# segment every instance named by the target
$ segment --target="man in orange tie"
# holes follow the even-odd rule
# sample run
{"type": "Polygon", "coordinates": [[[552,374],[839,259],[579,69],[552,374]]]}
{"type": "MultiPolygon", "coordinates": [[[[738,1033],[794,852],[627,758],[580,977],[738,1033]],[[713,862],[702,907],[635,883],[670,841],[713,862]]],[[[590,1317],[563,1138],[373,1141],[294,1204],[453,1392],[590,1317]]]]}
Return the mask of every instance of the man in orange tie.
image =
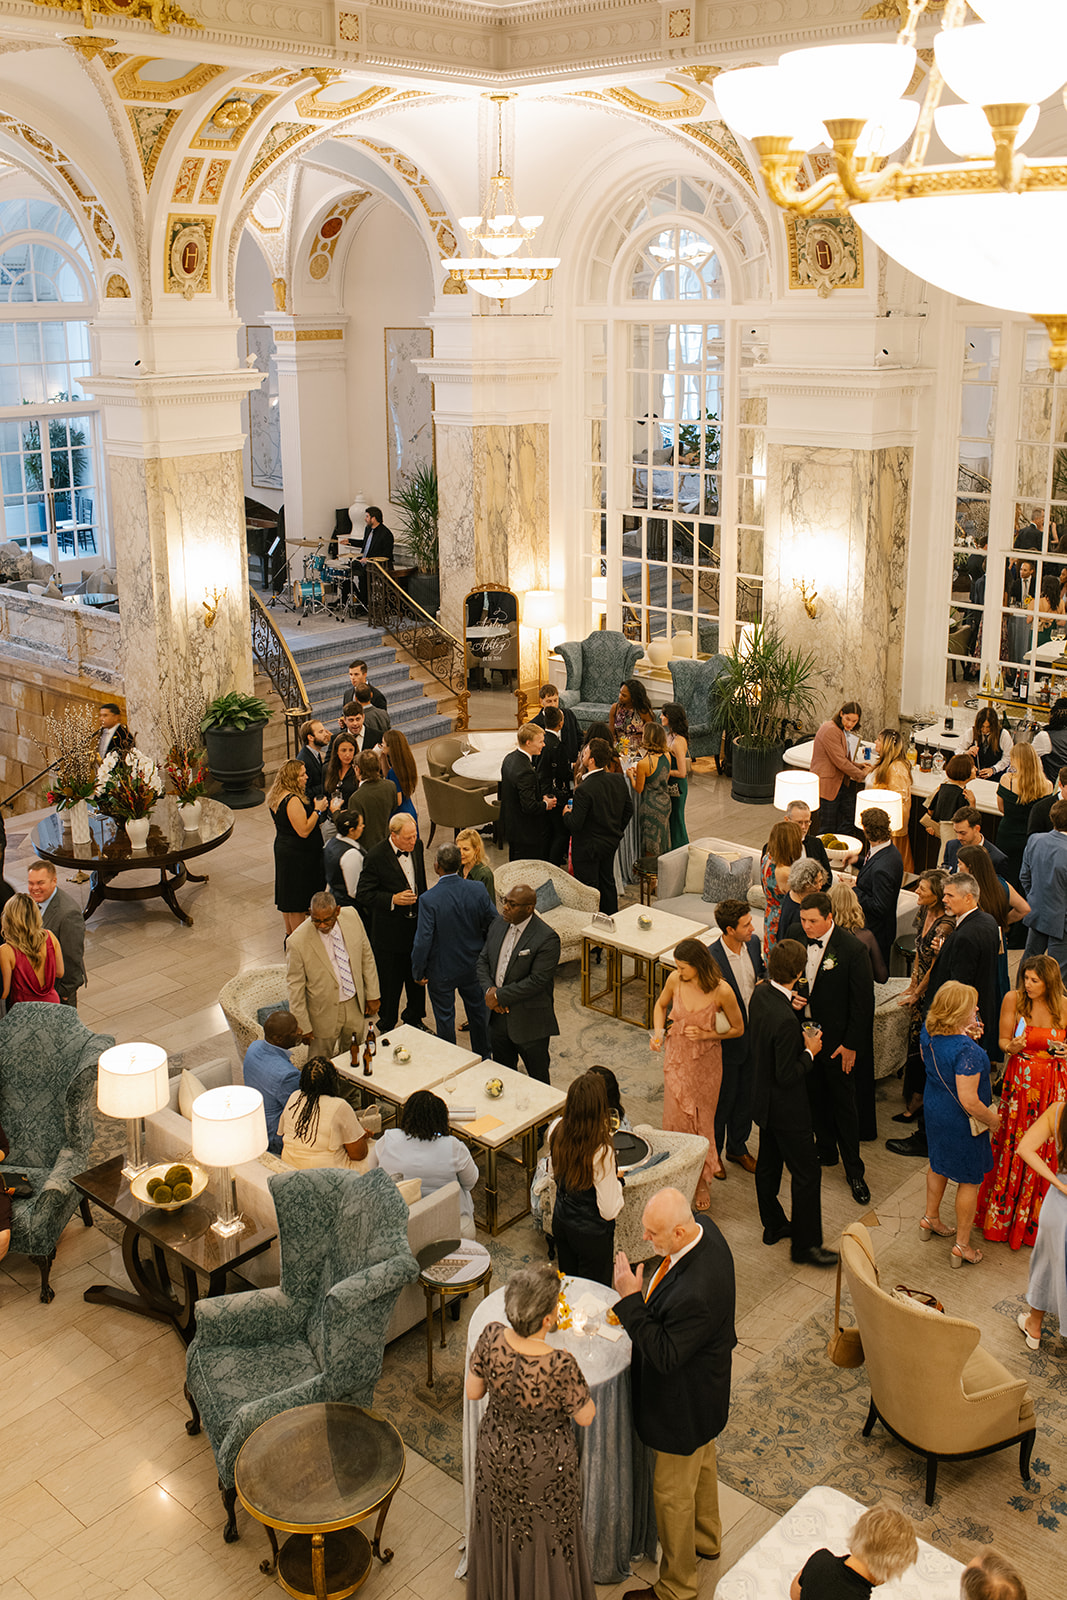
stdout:
{"type": "Polygon", "coordinates": [[[626,1600],[694,1600],[698,1590],[697,1557],[717,1561],[721,1543],[715,1441],[728,1419],[732,1350],[736,1343],[734,1265],[727,1243],[709,1215],[694,1216],[688,1201],[678,1189],[666,1188],[650,1198],[643,1215],[644,1236],[663,1259],[645,1289],[641,1264],[634,1273],[622,1251],[616,1257],[614,1285],[621,1298],[613,1308],[633,1342],[631,1381],[635,1427],[643,1443],[655,1452],[654,1499],[662,1560],[655,1584],[628,1591],[626,1600]]]}

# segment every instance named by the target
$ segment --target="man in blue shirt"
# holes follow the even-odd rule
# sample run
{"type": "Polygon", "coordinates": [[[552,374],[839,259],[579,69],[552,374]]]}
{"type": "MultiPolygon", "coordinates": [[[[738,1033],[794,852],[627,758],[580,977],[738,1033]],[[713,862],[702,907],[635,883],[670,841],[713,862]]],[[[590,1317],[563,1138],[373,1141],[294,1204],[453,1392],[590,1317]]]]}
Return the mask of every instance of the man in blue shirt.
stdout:
{"type": "Polygon", "coordinates": [[[300,1040],[298,1024],[291,1012],[284,1010],[270,1013],[264,1027],[265,1038],[252,1042],[245,1054],[243,1065],[244,1083],[262,1093],[269,1140],[268,1151],[275,1155],[282,1155],[282,1142],[278,1134],[279,1118],[290,1096],[300,1085],[300,1071],[292,1065],[290,1052],[300,1040]]]}

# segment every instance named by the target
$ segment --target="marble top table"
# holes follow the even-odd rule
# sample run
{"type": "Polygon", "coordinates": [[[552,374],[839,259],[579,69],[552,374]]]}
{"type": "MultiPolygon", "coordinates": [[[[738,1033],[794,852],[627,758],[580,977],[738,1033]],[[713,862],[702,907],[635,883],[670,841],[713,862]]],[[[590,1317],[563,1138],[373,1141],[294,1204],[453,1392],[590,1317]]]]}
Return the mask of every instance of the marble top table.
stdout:
{"type": "MultiPolygon", "coordinates": [[[[714,1600],[779,1600],[788,1595],[792,1580],[815,1551],[824,1547],[841,1556],[848,1551],[850,1530],[868,1507],[833,1489],[821,1486],[809,1490],[740,1560],[718,1579],[714,1600]]],[[[919,1538],[917,1563],[901,1576],[877,1588],[878,1600],[959,1600],[962,1564],[932,1545],[919,1538]]]]}
{"type": "Polygon", "coordinates": [[[638,904],[620,909],[613,917],[614,928],[609,929],[589,924],[581,930],[583,938],[612,947],[619,951],[646,959],[653,959],[674,948],[682,939],[694,936],[709,925],[638,904]],[[649,930],[637,926],[640,915],[650,918],[652,926],[649,930]]]}
{"type": "Polygon", "coordinates": [[[482,782],[499,782],[503,758],[517,747],[516,730],[482,730],[466,733],[466,739],[474,748],[470,753],[460,757],[453,763],[452,771],[462,777],[482,782]]]}
{"type": "Polygon", "coordinates": [[[655,976],[658,958],[666,952],[671,952],[682,939],[695,937],[708,928],[708,923],[679,916],[640,903],[623,908],[614,915],[612,929],[591,923],[582,928],[581,1004],[585,1007],[633,1025],[650,1028],[655,1001],[655,976]],[[605,987],[594,993],[590,952],[600,944],[607,950],[605,987]],[[637,1015],[627,1015],[624,1004],[626,987],[636,980],[641,982],[639,1009],[637,1015]],[[623,958],[626,954],[633,958],[634,970],[630,977],[623,977],[623,958]],[[637,923],[641,917],[648,918],[653,926],[643,930],[637,923]],[[609,1005],[599,1003],[610,997],[609,1005]]]}
{"type": "Polygon", "coordinates": [[[549,1121],[561,1111],[565,1101],[565,1091],[489,1061],[483,1061],[440,1084],[439,1091],[450,1107],[450,1123],[454,1132],[485,1152],[486,1172],[484,1187],[487,1231],[494,1235],[529,1213],[529,1188],[536,1166],[536,1127],[549,1121]],[[524,1208],[502,1223],[499,1216],[498,1159],[503,1147],[514,1141],[521,1142],[521,1156],[517,1162],[526,1173],[522,1186],[524,1208]],[[498,1119],[497,1127],[472,1132],[469,1126],[487,1116],[498,1119]],[[486,1092],[486,1082],[497,1077],[503,1085],[503,1093],[495,1099],[486,1092]],[[453,1106],[474,1113],[459,1120],[452,1113],[453,1106]]]}
{"type": "MultiPolygon", "coordinates": [[[[974,794],[977,808],[987,814],[1000,816],[996,795],[997,785],[994,781],[975,778],[968,786],[974,794]]],[[[945,780],[943,772],[922,772],[917,765],[912,770],[912,799],[927,800],[945,780]]],[[[789,748],[783,756],[787,765],[804,769],[809,769],[813,750],[813,741],[808,741],[789,748]]]]}
{"type": "MultiPolygon", "coordinates": [[[[596,1403],[597,1413],[590,1427],[575,1429],[580,1461],[584,1534],[595,1583],[615,1585],[629,1576],[631,1560],[643,1555],[656,1559],[656,1530],[651,1488],[652,1457],[633,1432],[629,1377],[631,1342],[623,1329],[616,1340],[570,1330],[549,1333],[547,1343],[574,1354],[596,1403]]],[[[479,1401],[464,1400],[463,1460],[465,1519],[469,1530],[473,1501],[478,1426],[489,1402],[485,1398],[479,1401]]],[[[467,1361],[481,1333],[491,1322],[508,1323],[504,1308],[505,1289],[501,1288],[481,1302],[471,1315],[467,1336],[467,1361]]],[[[613,1290],[587,1279],[566,1279],[567,1296],[571,1306],[588,1297],[605,1310],[618,1299],[613,1290]]],[[[466,1574],[466,1555],[456,1576],[466,1574]]]]}
{"type": "Polygon", "coordinates": [[[402,1106],[415,1091],[434,1089],[443,1082],[479,1062],[481,1058],[467,1048],[451,1045],[424,1031],[405,1024],[395,1027],[379,1038],[371,1076],[364,1075],[362,1068],[354,1069],[347,1051],[334,1058],[334,1064],[342,1075],[370,1094],[378,1096],[397,1106],[402,1106]],[[395,1061],[393,1051],[398,1045],[409,1051],[411,1059],[405,1062],[395,1061]]]}

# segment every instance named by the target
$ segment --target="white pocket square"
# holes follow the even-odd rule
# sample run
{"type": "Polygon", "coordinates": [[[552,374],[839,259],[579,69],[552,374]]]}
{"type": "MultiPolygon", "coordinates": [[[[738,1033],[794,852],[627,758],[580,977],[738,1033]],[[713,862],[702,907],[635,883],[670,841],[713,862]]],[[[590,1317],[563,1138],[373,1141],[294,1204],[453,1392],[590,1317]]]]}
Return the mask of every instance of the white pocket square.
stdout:
{"type": "Polygon", "coordinates": [[[521,956],[527,956],[531,954],[531,952],[528,948],[517,952],[521,956]]]}

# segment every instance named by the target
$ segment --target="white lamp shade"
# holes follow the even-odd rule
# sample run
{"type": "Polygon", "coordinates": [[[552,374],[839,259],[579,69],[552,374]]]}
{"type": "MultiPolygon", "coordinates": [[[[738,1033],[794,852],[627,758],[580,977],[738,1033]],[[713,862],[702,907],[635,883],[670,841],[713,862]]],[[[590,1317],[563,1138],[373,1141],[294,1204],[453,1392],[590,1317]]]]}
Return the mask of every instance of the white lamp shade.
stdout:
{"type": "Polygon", "coordinates": [[[895,790],[871,787],[860,791],[857,797],[855,812],[857,821],[862,824],[862,817],[869,810],[880,809],[888,815],[891,833],[899,833],[903,827],[903,804],[901,795],[895,790]]]}
{"type": "Polygon", "coordinates": [[[1035,51],[1031,37],[1012,28],[983,23],[941,32],[934,40],[936,63],[949,87],[963,100],[976,106],[1039,103],[1060,88],[1067,79],[1067,52],[1064,48],[1064,22],[1062,18],[1051,35],[1042,41],[1042,48],[1035,51]]]}
{"type": "MultiPolygon", "coordinates": [[[[938,107],[935,111],[935,125],[938,136],[950,151],[966,159],[992,159],[995,149],[993,135],[988,120],[980,107],[961,104],[938,107]]],[[[1032,104],[1024,115],[1015,143],[1015,150],[1020,151],[1031,136],[1038,121],[1039,107],[1032,104]]]]}
{"type": "Polygon", "coordinates": [[[99,1058],[97,1100],[99,1110],[106,1115],[120,1119],[129,1119],[153,1114],[167,1105],[169,1093],[167,1051],[151,1043],[128,1043],[105,1050],[99,1058]]]}
{"type": "Polygon", "coordinates": [[[256,1159],[268,1149],[268,1139],[263,1098],[258,1090],[241,1084],[207,1090],[194,1101],[192,1109],[192,1148],[195,1161],[210,1167],[232,1167],[256,1159]]]}
{"type": "Polygon", "coordinates": [[[737,69],[723,73],[714,82],[714,96],[721,116],[734,132],[749,139],[761,136],[789,137],[800,148],[800,141],[813,126],[813,106],[804,99],[795,80],[787,81],[782,68],[774,66],[757,66],[737,69]]]}
{"type": "Polygon", "coordinates": [[[905,92],[914,73],[916,54],[914,47],[895,44],[866,43],[815,47],[787,52],[780,58],[779,66],[789,86],[790,103],[801,96],[809,114],[823,120],[841,118],[880,119],[905,92]]]}
{"type": "Polygon", "coordinates": [[[791,803],[798,802],[806,804],[813,813],[819,807],[819,781],[817,775],[807,771],[782,771],[776,775],[773,802],[775,808],[784,812],[791,803]]]}
{"type": "Polygon", "coordinates": [[[902,147],[911,136],[918,119],[919,103],[912,100],[901,100],[888,107],[877,117],[867,123],[856,146],[857,157],[868,157],[887,158],[902,147]]]}
{"type": "Polygon", "coordinates": [[[557,619],[557,606],[555,593],[550,590],[532,590],[526,592],[523,604],[523,624],[529,628],[546,629],[554,625],[557,619]]]}

